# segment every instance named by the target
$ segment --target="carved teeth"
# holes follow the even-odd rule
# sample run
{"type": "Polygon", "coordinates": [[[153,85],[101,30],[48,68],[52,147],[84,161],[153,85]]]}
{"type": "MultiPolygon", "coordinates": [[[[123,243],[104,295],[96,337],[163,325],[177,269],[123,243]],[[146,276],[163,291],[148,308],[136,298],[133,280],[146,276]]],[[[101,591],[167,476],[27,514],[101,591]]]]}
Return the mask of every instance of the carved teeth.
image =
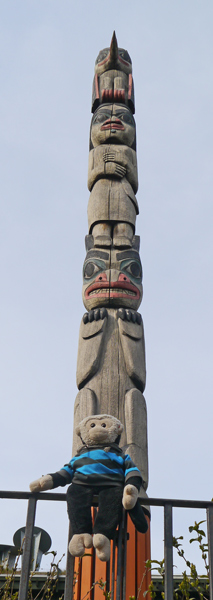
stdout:
{"type": "Polygon", "coordinates": [[[134,291],[126,289],[118,288],[99,288],[101,289],[96,289],[90,292],[89,295],[90,296],[96,295],[99,294],[104,294],[113,295],[114,293],[118,293],[121,295],[125,295],[136,296],[136,294],[134,291]]]}

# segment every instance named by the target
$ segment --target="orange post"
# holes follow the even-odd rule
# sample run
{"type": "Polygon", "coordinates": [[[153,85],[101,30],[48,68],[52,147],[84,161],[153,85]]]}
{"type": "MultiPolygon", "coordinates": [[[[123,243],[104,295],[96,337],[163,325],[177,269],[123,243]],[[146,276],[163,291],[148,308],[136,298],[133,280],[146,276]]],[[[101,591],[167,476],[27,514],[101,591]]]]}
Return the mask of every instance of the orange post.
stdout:
{"type": "MultiPolygon", "coordinates": [[[[107,575],[109,579],[109,589],[111,592],[114,584],[114,600],[116,599],[117,569],[117,547],[115,548],[114,577],[113,576],[113,541],[111,544],[111,556],[108,568],[106,563],[97,559],[94,549],[87,550],[85,556],[81,559],[75,559],[75,573],[74,600],[83,600],[83,598],[90,600],[104,600],[103,590],[96,581],[107,582],[107,575]]],[[[148,590],[151,581],[151,572],[146,569],[146,561],[151,558],[150,549],[150,526],[146,534],[142,534],[136,531],[131,519],[127,517],[127,529],[128,537],[127,542],[126,577],[126,597],[121,600],[129,600],[130,596],[134,596],[138,600],[143,600],[143,593],[148,590]]],[[[122,572],[122,582],[125,574],[122,572]]]]}

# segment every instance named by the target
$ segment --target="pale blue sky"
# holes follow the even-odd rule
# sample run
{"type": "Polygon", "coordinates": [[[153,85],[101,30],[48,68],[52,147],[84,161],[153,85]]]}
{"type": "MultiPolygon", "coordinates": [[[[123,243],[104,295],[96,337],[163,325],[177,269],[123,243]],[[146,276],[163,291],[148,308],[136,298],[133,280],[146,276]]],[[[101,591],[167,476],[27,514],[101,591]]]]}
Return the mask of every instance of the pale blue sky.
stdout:
{"type": "MultiPolygon", "coordinates": [[[[149,496],[211,499],[213,495],[212,470],[212,368],[213,358],[212,295],[213,208],[212,203],[212,129],[213,80],[212,71],[213,39],[212,35],[213,5],[211,0],[138,0],[128,1],[64,0],[2,0],[0,7],[0,43],[1,93],[0,97],[1,211],[0,227],[1,295],[0,329],[2,426],[1,431],[2,453],[1,488],[27,490],[30,481],[43,473],[55,471],[71,458],[73,405],[77,391],[75,377],[79,326],[84,309],[81,299],[81,276],[84,257],[84,237],[87,232],[87,171],[92,79],[95,59],[100,49],[109,45],[114,28],[120,45],[128,50],[132,58],[136,100],[136,117],[139,179],[137,232],[141,237],[141,256],[144,272],[144,297],[140,310],[144,320],[147,360],[147,386],[145,394],[148,411],[150,481],[149,496]]],[[[47,529],[59,554],[66,549],[67,520],[65,507],[42,507],[38,511],[37,524],[47,529]]],[[[0,543],[12,544],[12,533],[25,522],[26,503],[2,502],[0,543]]],[[[162,532],[153,511],[153,555],[161,551],[162,532]]],[[[191,517],[188,512],[175,517],[176,536],[200,514],[191,517]]]]}

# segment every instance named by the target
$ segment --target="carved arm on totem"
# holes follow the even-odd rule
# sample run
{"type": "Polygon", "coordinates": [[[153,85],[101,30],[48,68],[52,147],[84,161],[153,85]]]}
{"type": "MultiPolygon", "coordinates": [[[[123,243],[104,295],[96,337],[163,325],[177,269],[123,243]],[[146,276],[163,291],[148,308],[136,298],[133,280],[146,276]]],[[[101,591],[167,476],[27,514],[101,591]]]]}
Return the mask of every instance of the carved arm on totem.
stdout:
{"type": "Polygon", "coordinates": [[[123,146],[118,147],[114,145],[101,145],[91,150],[89,154],[88,183],[88,188],[90,192],[94,184],[98,179],[113,176],[119,179],[126,177],[136,194],[138,187],[137,165],[136,152],[130,148],[123,146]]]}

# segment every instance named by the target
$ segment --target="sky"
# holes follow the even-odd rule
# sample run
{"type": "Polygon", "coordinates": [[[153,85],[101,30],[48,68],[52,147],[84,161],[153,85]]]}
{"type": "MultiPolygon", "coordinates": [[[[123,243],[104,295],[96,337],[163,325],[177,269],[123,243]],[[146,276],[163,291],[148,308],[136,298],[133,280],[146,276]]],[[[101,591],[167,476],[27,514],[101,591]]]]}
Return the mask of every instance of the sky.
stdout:
{"type": "MultiPolygon", "coordinates": [[[[213,47],[212,27],[213,5],[211,0],[122,0],[107,2],[80,0],[2,0],[0,6],[0,54],[1,84],[0,107],[0,150],[1,170],[0,193],[0,243],[1,303],[0,318],[1,490],[28,490],[30,482],[43,474],[56,471],[71,458],[73,417],[73,407],[77,391],[75,377],[80,320],[85,310],[81,299],[82,269],[85,253],[84,238],[87,233],[87,177],[92,83],[95,59],[100,49],[108,46],[115,28],[119,46],[127,49],[132,59],[135,90],[139,190],[137,196],[140,209],[136,229],[141,241],[140,251],[144,274],[144,296],[140,309],[145,327],[147,373],[146,397],[148,416],[149,466],[150,479],[148,494],[153,497],[211,500],[213,493],[212,468],[212,391],[213,335],[212,316],[213,294],[212,271],[213,239],[212,231],[213,85],[212,63],[213,47]]],[[[66,551],[67,519],[65,503],[38,503],[36,524],[46,529],[52,538],[52,547],[60,556],[66,551]]],[[[23,501],[1,500],[0,526],[1,544],[12,544],[13,533],[25,523],[27,503],[23,501]]],[[[161,559],[163,554],[163,510],[152,508],[152,557],[161,559]]],[[[187,535],[187,526],[206,517],[203,511],[176,510],[174,516],[174,535],[187,535]]],[[[44,557],[41,565],[45,570],[49,559],[44,557]]],[[[187,550],[189,559],[193,558],[193,547],[187,550]]]]}

